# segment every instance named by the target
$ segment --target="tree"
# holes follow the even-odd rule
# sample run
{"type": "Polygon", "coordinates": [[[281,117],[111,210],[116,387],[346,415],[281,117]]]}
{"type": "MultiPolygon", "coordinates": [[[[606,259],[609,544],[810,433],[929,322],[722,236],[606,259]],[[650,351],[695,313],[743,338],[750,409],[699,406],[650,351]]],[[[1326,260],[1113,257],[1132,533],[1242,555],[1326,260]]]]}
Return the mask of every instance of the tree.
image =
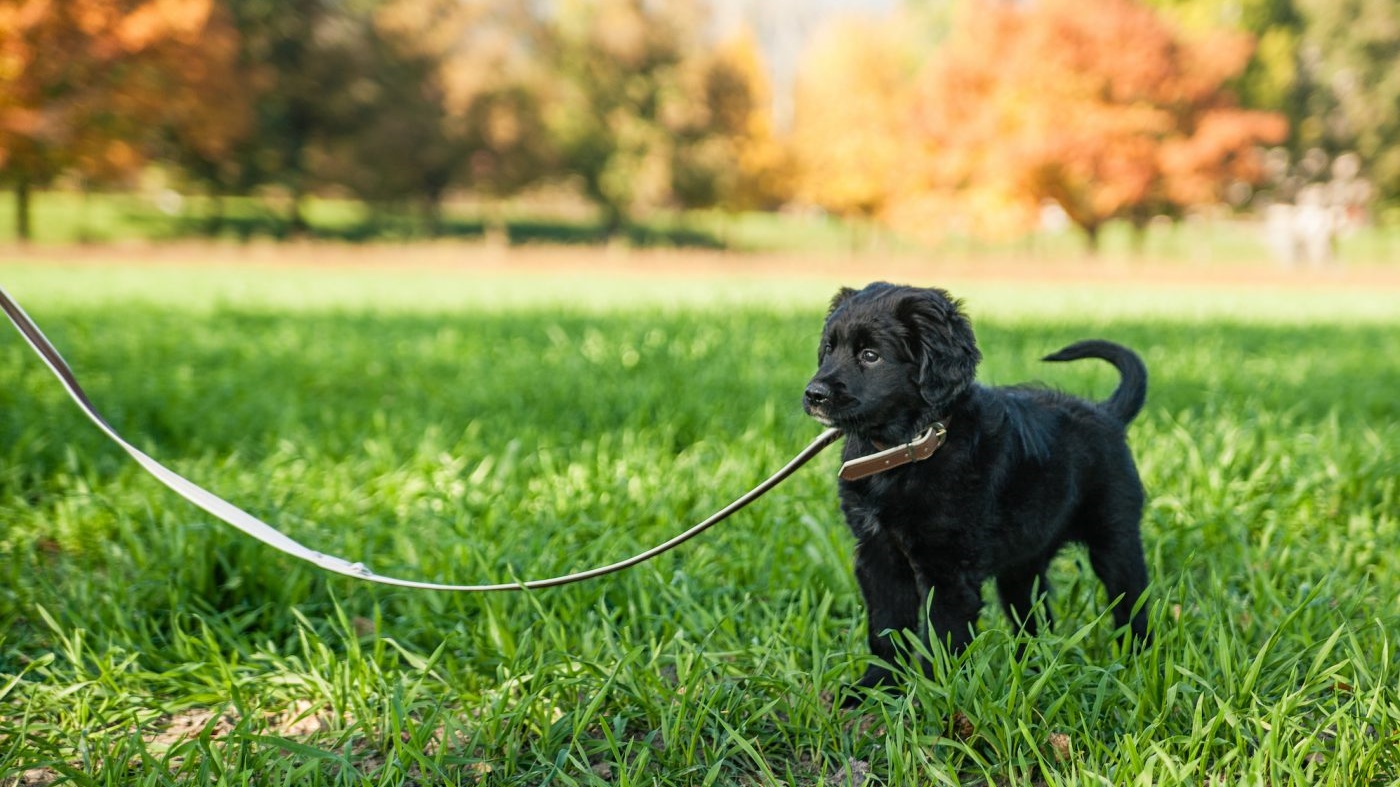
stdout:
{"type": "Polygon", "coordinates": [[[691,58],[682,65],[678,93],[687,100],[675,103],[662,121],[672,138],[671,187],[674,202],[683,208],[768,209],[786,202],[791,193],[792,164],[785,147],[777,140],[773,127],[771,101],[756,40],[747,29],[742,29],[707,52],[691,58]]]}
{"type": "Polygon", "coordinates": [[[1362,161],[1362,176],[1382,198],[1400,198],[1400,82],[1394,65],[1400,58],[1400,6],[1389,0],[1149,0],[1188,26],[1223,25],[1252,34],[1259,42],[1244,73],[1234,80],[1244,106],[1282,110],[1291,124],[1287,148],[1297,172],[1278,192],[1286,200],[1310,177],[1302,173],[1324,156],[1333,160],[1356,153],[1362,161]]]}
{"type": "Polygon", "coordinates": [[[440,203],[463,156],[447,124],[442,85],[436,74],[439,63],[430,55],[401,44],[396,32],[383,30],[372,14],[339,16],[335,46],[324,46],[318,56],[322,61],[335,63],[345,89],[327,91],[318,100],[316,115],[319,127],[308,141],[304,167],[308,182],[316,187],[336,187],[345,189],[378,212],[385,206],[421,200],[430,227],[437,229],[440,203]]]}
{"type": "Polygon", "coordinates": [[[1302,19],[1295,6],[1295,0],[1145,0],[1149,6],[1161,12],[1165,18],[1185,30],[1203,33],[1224,29],[1235,30],[1254,38],[1255,46],[1242,73],[1231,80],[1243,107],[1282,111],[1289,120],[1291,127],[1296,127],[1299,116],[1293,111],[1291,95],[1295,85],[1298,50],[1302,28],[1302,19]]]}
{"type": "Polygon", "coordinates": [[[232,80],[232,32],[210,0],[17,0],[0,9],[0,178],[15,188],[18,236],[29,239],[31,190],[45,186],[61,172],[73,169],[92,179],[114,178],[133,172],[163,129],[176,129],[188,134],[198,129],[206,149],[214,152],[239,131],[238,102],[211,90],[232,80]]]}
{"type": "Polygon", "coordinates": [[[882,215],[904,190],[912,146],[910,106],[918,60],[907,39],[899,35],[899,24],[842,17],[820,31],[803,62],[796,89],[793,145],[799,165],[798,194],[805,200],[838,215],[868,219],[882,215]]]}
{"type": "Polygon", "coordinates": [[[759,46],[751,31],[746,28],[717,48],[717,61],[712,68],[712,88],[707,92],[713,105],[730,107],[715,112],[725,118],[720,126],[731,141],[733,153],[727,165],[734,172],[734,181],[720,202],[727,207],[742,210],[773,210],[793,199],[796,187],[796,163],[789,144],[780,137],[775,127],[773,98],[759,46]]]}
{"type": "Polygon", "coordinates": [[[241,46],[240,37],[225,6],[213,6],[211,19],[198,43],[199,57],[183,56],[175,60],[183,78],[166,83],[162,90],[166,119],[152,145],[152,158],[167,160],[178,165],[227,167],[239,144],[250,136],[253,120],[248,79],[239,60],[241,46]]]}
{"type": "Polygon", "coordinates": [[[1333,154],[1352,150],[1361,156],[1364,171],[1383,198],[1400,198],[1400,67],[1400,6],[1393,0],[1295,0],[1304,22],[1296,93],[1303,108],[1294,149],[1299,153],[1315,146],[1333,154]]]}
{"type": "Polygon", "coordinates": [[[398,158],[392,189],[380,188],[381,196],[421,197],[434,225],[448,188],[462,186],[493,200],[510,195],[545,176],[553,156],[542,114],[541,82],[536,54],[543,33],[542,22],[517,3],[504,0],[392,0],[376,12],[372,34],[383,65],[374,71],[381,81],[398,74],[364,103],[350,159],[356,168],[398,158]]]}
{"type": "Polygon", "coordinates": [[[613,235],[637,212],[665,205],[699,206],[717,203],[733,192],[735,145],[755,132],[750,122],[758,108],[758,91],[744,65],[723,49],[713,54],[703,33],[706,19],[701,3],[690,0],[657,3],[646,0],[576,0],[561,3],[555,16],[551,63],[558,76],[548,120],[559,146],[562,166],[578,183],[581,193],[599,207],[606,232],[613,235]]]}
{"type": "Polygon", "coordinates": [[[548,40],[547,24],[526,6],[513,0],[476,0],[472,3],[456,2],[466,32],[440,61],[448,120],[461,135],[467,151],[464,170],[458,172],[458,183],[491,201],[507,197],[540,181],[550,174],[559,156],[546,124],[544,105],[548,99],[549,78],[544,72],[543,48],[548,40]]]}
{"type": "MultiPolygon", "coordinates": [[[[211,95],[217,101],[245,102],[247,106],[247,131],[216,156],[178,139],[172,141],[172,157],[193,179],[203,184],[218,205],[222,195],[251,193],[261,189],[277,189],[287,199],[286,227],[295,235],[308,229],[302,210],[305,197],[326,182],[318,180],[317,163],[325,161],[324,152],[342,142],[353,130],[340,125],[347,105],[375,87],[366,74],[365,33],[371,5],[339,0],[220,0],[239,36],[235,57],[241,80],[235,93],[211,95]]],[[[217,213],[210,222],[210,231],[218,230],[223,218],[217,213]]]]}
{"type": "Polygon", "coordinates": [[[1261,174],[1255,150],[1260,142],[1282,140],[1287,126],[1280,115],[1239,109],[1225,84],[1243,69],[1250,50],[1248,40],[1225,32],[1191,40],[1164,22],[1158,14],[1129,0],[1102,0],[1091,15],[1071,0],[1042,0],[1029,6],[1007,2],[980,3],[961,17],[951,43],[931,64],[917,104],[923,137],[937,149],[934,180],[964,193],[987,190],[1031,209],[1051,200],[1085,233],[1091,250],[1096,249],[1100,230],[1109,219],[1127,217],[1142,225],[1155,212],[1172,212],[1216,200],[1232,180],[1257,180],[1261,174]]]}
{"type": "Polygon", "coordinates": [[[658,15],[640,0],[578,0],[561,4],[555,19],[552,66],[560,78],[550,119],[554,137],[559,140],[563,166],[576,177],[583,195],[599,207],[606,233],[617,233],[637,208],[666,201],[669,155],[660,121],[665,94],[676,75],[676,69],[685,56],[685,26],[678,19],[658,15]]]}

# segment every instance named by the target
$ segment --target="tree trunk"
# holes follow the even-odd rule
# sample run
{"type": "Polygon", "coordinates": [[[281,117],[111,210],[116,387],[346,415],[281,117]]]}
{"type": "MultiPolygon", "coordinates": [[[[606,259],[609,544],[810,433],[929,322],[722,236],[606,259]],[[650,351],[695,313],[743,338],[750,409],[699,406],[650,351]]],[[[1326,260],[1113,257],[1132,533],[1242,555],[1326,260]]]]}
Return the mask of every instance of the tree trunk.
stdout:
{"type": "Polygon", "coordinates": [[[438,194],[429,193],[424,196],[421,206],[422,218],[426,233],[431,238],[440,238],[444,233],[444,224],[442,202],[442,197],[438,194]]]}
{"type": "Polygon", "coordinates": [[[27,178],[21,175],[15,187],[16,201],[16,230],[17,240],[23,243],[28,243],[32,238],[31,211],[31,186],[27,178]]]}
{"type": "Polygon", "coordinates": [[[1129,215],[1130,224],[1132,229],[1131,236],[1131,252],[1134,257],[1141,258],[1145,252],[1148,231],[1152,217],[1148,211],[1135,209],[1129,215]]]}
{"type": "Polygon", "coordinates": [[[1145,255],[1148,226],[1146,222],[1140,222],[1134,221],[1131,226],[1132,227],[1131,238],[1131,252],[1133,257],[1140,258],[1145,255]]]}
{"type": "Polygon", "coordinates": [[[89,244],[96,241],[90,228],[91,202],[91,190],[86,179],[82,179],[80,183],[81,193],[77,229],[77,241],[81,244],[89,244]]]}
{"type": "Polygon", "coordinates": [[[205,218],[203,230],[206,237],[216,237],[223,231],[225,219],[225,207],[224,198],[221,193],[211,191],[209,202],[209,212],[205,218]]]}
{"type": "Polygon", "coordinates": [[[292,194],[288,220],[288,236],[295,238],[301,238],[308,234],[309,226],[302,211],[303,194],[298,190],[292,194]]]}
{"type": "Polygon", "coordinates": [[[605,238],[609,243],[618,238],[626,227],[627,222],[625,212],[618,206],[611,204],[602,204],[602,221],[605,238]]]}
{"type": "Polygon", "coordinates": [[[502,201],[497,197],[488,194],[483,200],[480,210],[481,212],[484,242],[489,246],[500,248],[508,247],[510,243],[509,226],[502,201]]]}
{"type": "Polygon", "coordinates": [[[1100,235],[1101,225],[1097,223],[1083,224],[1081,226],[1085,233],[1086,239],[1086,252],[1089,257],[1097,257],[1100,247],[1100,235]]]}

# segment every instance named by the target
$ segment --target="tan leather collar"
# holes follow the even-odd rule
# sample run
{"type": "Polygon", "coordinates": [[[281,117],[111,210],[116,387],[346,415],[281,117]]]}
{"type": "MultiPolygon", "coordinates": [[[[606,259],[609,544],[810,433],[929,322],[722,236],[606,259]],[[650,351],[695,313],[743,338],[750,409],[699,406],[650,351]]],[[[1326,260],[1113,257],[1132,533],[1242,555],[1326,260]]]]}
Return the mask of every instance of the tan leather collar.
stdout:
{"type": "Polygon", "coordinates": [[[842,480],[855,481],[903,465],[928,459],[943,445],[948,434],[945,421],[939,421],[934,423],[924,432],[909,443],[882,450],[872,454],[845,462],[840,469],[839,476],[842,480]]]}

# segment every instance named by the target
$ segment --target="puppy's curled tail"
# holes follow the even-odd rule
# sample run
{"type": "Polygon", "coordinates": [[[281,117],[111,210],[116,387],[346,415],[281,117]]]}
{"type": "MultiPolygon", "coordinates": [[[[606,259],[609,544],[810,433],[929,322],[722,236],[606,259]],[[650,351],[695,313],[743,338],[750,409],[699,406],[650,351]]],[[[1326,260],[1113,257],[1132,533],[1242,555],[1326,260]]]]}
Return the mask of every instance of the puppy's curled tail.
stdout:
{"type": "Polygon", "coordinates": [[[1119,371],[1121,378],[1119,386],[1101,406],[1126,426],[1140,412],[1145,402],[1148,376],[1145,364],[1135,352],[1121,345],[1103,340],[1085,340],[1073,344],[1045,357],[1045,361],[1059,362],[1090,358],[1097,358],[1108,361],[1119,371]]]}

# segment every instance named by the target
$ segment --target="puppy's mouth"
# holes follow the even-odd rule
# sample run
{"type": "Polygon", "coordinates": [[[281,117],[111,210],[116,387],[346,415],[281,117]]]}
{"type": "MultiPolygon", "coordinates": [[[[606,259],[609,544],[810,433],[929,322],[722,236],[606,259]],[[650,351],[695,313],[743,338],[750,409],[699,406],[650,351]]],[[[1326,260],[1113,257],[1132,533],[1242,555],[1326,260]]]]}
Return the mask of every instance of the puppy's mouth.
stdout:
{"type": "Polygon", "coordinates": [[[831,428],[842,428],[849,427],[852,423],[848,407],[833,406],[829,403],[816,404],[809,402],[804,402],[804,412],[824,427],[831,428]]]}
{"type": "Polygon", "coordinates": [[[917,432],[916,427],[920,417],[915,413],[874,413],[858,399],[842,397],[834,401],[830,400],[817,402],[804,401],[804,412],[825,428],[836,428],[848,436],[859,436],[880,443],[898,444],[910,440],[917,432]]]}
{"type": "Polygon", "coordinates": [[[841,386],[833,384],[821,379],[815,379],[808,385],[803,397],[803,408],[808,415],[825,427],[847,429],[855,419],[856,411],[860,409],[860,401],[841,386]]]}

